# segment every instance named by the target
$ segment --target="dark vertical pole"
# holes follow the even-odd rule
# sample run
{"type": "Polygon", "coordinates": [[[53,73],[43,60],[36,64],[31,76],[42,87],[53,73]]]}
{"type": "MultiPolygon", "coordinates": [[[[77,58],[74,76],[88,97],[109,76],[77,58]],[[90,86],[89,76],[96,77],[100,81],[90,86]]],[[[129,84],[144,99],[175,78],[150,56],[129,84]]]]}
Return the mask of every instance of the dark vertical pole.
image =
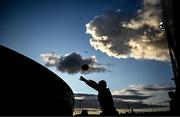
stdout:
{"type": "Polygon", "coordinates": [[[172,114],[176,114],[176,115],[180,113],[180,109],[179,107],[180,103],[179,98],[180,98],[178,94],[179,94],[180,90],[179,67],[179,59],[180,59],[178,55],[178,38],[180,38],[178,33],[180,32],[176,26],[178,25],[179,21],[177,20],[178,16],[178,14],[179,10],[175,9],[179,7],[178,2],[175,0],[161,0],[162,13],[164,20],[164,26],[166,34],[169,50],[170,55],[172,64],[172,66],[174,74],[174,79],[176,87],[175,93],[172,95],[171,96],[171,104],[170,106],[172,114]]]}

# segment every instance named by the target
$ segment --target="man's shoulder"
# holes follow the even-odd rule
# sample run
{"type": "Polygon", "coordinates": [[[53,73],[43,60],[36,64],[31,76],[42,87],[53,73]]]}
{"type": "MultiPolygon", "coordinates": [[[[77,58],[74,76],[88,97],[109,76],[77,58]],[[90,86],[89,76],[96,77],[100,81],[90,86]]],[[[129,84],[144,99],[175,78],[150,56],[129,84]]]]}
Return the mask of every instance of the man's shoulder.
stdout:
{"type": "Polygon", "coordinates": [[[106,90],[110,91],[109,87],[108,89],[107,87],[106,90]]]}

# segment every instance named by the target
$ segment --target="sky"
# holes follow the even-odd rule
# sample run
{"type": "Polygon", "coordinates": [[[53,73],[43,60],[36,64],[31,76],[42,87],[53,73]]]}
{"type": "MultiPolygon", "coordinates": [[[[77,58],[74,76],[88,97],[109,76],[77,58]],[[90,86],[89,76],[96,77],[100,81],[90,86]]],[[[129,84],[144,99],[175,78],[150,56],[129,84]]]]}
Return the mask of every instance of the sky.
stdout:
{"type": "MultiPolygon", "coordinates": [[[[127,100],[122,97],[113,97],[122,101],[118,103],[133,101],[138,102],[138,104],[162,103],[169,100],[167,92],[173,89],[174,85],[173,81],[170,79],[173,77],[173,73],[170,62],[167,44],[164,32],[160,30],[159,25],[161,18],[161,13],[158,0],[144,0],[75,0],[1,0],[0,5],[0,44],[16,51],[36,61],[49,69],[60,77],[70,86],[74,93],[79,94],[80,99],[89,99],[87,94],[96,94],[98,93],[79,80],[81,75],[88,79],[91,79],[96,81],[105,80],[113,95],[122,95],[126,97],[130,95],[141,96],[134,99],[131,98],[127,100]],[[87,64],[91,67],[87,72],[80,69],[80,65],[87,64]],[[142,99],[143,95],[148,97],[142,99]]],[[[144,108],[144,105],[139,105],[144,108]]]]}

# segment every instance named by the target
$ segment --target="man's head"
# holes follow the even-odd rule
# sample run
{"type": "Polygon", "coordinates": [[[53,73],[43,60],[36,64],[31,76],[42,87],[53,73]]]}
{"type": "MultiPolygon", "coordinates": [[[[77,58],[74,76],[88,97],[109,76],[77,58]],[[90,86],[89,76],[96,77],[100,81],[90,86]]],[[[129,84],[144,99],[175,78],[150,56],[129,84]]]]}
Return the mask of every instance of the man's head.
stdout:
{"type": "Polygon", "coordinates": [[[102,80],[98,82],[98,85],[102,88],[106,88],[107,86],[106,81],[102,80]]]}
{"type": "Polygon", "coordinates": [[[175,93],[173,91],[169,91],[171,92],[168,92],[169,97],[172,98],[174,97],[175,93]]]}

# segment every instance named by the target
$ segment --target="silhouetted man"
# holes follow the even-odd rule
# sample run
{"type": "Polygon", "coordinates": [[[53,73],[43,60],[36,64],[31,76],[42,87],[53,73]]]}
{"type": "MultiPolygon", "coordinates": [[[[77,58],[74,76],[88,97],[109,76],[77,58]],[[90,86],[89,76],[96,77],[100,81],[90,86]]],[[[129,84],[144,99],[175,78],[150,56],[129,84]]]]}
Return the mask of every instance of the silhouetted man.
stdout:
{"type": "Polygon", "coordinates": [[[98,99],[101,107],[102,113],[102,115],[118,115],[118,113],[115,108],[113,103],[113,99],[110,91],[108,87],[107,89],[107,85],[105,81],[103,80],[99,81],[98,85],[95,81],[91,80],[87,80],[83,77],[81,75],[80,80],[85,82],[88,85],[97,91],[98,91],[98,99]]]}

